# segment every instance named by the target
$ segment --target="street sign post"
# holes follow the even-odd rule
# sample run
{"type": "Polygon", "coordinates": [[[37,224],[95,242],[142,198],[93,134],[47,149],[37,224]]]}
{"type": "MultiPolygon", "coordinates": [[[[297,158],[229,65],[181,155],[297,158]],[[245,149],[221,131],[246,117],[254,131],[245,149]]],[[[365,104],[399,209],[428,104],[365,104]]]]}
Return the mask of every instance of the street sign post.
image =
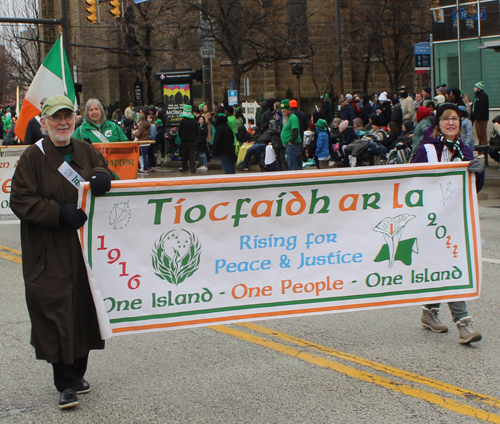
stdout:
{"type": "Polygon", "coordinates": [[[228,90],[228,104],[231,106],[233,106],[237,104],[238,102],[238,94],[237,90],[228,90]]]}
{"type": "Polygon", "coordinates": [[[431,69],[431,50],[429,42],[423,42],[414,45],[415,65],[415,70],[417,74],[421,73],[425,73],[431,69]]]}
{"type": "Polygon", "coordinates": [[[200,53],[202,58],[215,58],[216,56],[216,46],[215,41],[203,41],[203,42],[200,48],[200,53]]]}

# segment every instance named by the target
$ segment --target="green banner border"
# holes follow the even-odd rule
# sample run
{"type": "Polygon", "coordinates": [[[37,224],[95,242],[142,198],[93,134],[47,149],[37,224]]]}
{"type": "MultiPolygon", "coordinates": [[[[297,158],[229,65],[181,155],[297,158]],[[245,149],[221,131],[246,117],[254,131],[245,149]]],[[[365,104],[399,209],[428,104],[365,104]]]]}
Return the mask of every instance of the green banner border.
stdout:
{"type": "MultiPolygon", "coordinates": [[[[438,292],[453,290],[464,290],[472,288],[473,273],[470,248],[469,227],[466,219],[464,219],[464,226],[467,250],[469,283],[468,285],[410,290],[338,297],[305,299],[289,301],[234,306],[209,309],[150,315],[110,319],[111,324],[171,318],[186,316],[265,308],[332,302],[346,301],[367,298],[378,298],[399,295],[405,295],[423,293],[438,292]]],[[[104,194],[107,197],[139,196],[178,193],[189,193],[219,191],[227,191],[269,188],[326,185],[373,181],[384,181],[398,179],[423,178],[433,178],[443,176],[462,176],[463,182],[463,208],[464,218],[467,218],[467,170],[460,171],[431,172],[408,175],[387,176],[341,179],[330,179],[335,177],[329,176],[325,180],[273,183],[268,182],[248,186],[234,185],[223,187],[194,188],[188,189],[181,185],[176,187],[162,190],[144,191],[111,192],[104,194]]],[[[92,268],[92,226],[95,207],[95,197],[91,196],[89,212],[87,246],[89,263],[92,268]]]]}

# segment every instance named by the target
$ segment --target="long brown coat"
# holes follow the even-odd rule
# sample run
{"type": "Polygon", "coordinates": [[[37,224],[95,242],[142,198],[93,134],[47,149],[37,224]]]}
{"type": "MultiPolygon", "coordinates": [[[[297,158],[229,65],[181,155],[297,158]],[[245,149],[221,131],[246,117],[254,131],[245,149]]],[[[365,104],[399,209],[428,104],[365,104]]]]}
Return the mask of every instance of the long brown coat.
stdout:
{"type": "MultiPolygon", "coordinates": [[[[61,361],[66,364],[72,364],[74,360],[86,356],[91,349],[101,349],[105,346],[100,336],[99,328],[86,270],[76,230],[60,220],[58,202],[64,201],[69,204],[77,204],[78,190],[62,176],[58,169],[64,159],[47,136],[43,141],[45,156],[36,144],[28,147],[21,157],[12,180],[11,208],[21,221],[21,238],[24,279],[27,305],[32,325],[31,342],[35,349],[37,359],[44,359],[52,363],[61,361]]],[[[74,149],[70,166],[87,181],[93,172],[98,170],[112,175],[108,168],[106,159],[91,144],[72,138],[74,149]]]]}

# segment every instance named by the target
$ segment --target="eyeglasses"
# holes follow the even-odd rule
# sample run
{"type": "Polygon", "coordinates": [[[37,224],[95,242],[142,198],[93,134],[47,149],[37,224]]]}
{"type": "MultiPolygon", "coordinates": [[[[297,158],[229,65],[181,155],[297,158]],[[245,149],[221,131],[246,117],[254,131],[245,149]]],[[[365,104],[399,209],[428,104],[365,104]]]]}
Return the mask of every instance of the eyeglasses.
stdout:
{"type": "Polygon", "coordinates": [[[48,116],[48,120],[49,119],[54,122],[58,123],[63,119],[67,122],[69,122],[74,119],[75,116],[74,113],[67,113],[69,114],[61,115],[56,115],[48,116]]]}
{"type": "Polygon", "coordinates": [[[445,123],[458,123],[460,120],[460,118],[456,117],[452,117],[448,118],[442,118],[439,120],[445,123]]]}

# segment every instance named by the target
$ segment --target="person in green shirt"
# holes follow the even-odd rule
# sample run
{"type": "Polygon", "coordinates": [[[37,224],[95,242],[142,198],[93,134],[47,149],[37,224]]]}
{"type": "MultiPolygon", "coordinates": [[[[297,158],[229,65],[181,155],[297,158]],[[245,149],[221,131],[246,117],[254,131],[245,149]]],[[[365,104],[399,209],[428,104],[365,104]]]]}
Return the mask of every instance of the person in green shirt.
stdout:
{"type": "Polygon", "coordinates": [[[129,141],[127,137],[119,125],[114,122],[106,120],[106,117],[103,105],[98,99],[89,99],[86,104],[84,111],[84,121],[81,126],[78,127],[74,134],[74,138],[86,141],[93,144],[96,143],[103,143],[121,141],[129,141]]]}
{"type": "Polygon", "coordinates": [[[281,134],[281,140],[285,148],[287,164],[289,170],[299,170],[298,160],[301,149],[302,143],[300,135],[300,129],[299,120],[296,115],[292,113],[289,99],[285,99],[281,101],[281,109],[283,117],[283,128],[281,134]]]}

